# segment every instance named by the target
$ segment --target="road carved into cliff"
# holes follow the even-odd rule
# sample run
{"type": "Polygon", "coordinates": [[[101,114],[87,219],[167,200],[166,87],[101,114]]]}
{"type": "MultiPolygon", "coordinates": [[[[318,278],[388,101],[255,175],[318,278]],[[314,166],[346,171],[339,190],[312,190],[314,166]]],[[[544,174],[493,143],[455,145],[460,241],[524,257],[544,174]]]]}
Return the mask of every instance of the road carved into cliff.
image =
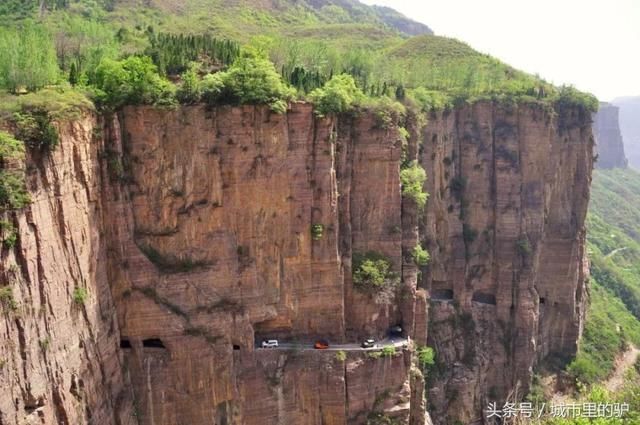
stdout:
{"type": "Polygon", "coordinates": [[[315,351],[373,351],[380,350],[387,347],[404,348],[408,346],[409,340],[405,338],[387,338],[381,341],[377,341],[375,346],[365,348],[356,343],[342,344],[331,344],[328,348],[320,350],[314,348],[313,343],[279,342],[278,347],[265,348],[261,347],[259,343],[255,345],[257,350],[284,350],[315,351]]]}

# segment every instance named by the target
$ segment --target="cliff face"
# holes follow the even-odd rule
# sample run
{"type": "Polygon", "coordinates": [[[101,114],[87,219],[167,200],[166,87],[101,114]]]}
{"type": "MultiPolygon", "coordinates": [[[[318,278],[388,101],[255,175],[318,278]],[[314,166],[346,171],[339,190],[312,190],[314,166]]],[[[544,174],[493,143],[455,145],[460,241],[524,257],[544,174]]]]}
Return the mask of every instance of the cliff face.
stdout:
{"type": "Polygon", "coordinates": [[[531,105],[505,109],[485,102],[447,114],[435,116],[425,132],[425,143],[421,161],[430,174],[428,211],[422,223],[426,243],[432,256],[432,262],[422,282],[431,295],[429,340],[440,357],[428,398],[432,404],[432,417],[441,424],[446,416],[466,423],[479,423],[482,410],[491,400],[501,404],[512,389],[519,387],[519,394],[525,394],[536,363],[548,357],[566,358],[573,354],[582,328],[585,308],[586,259],[584,221],[587,209],[592,167],[592,136],[588,117],[571,110],[560,110],[558,115],[531,105]]]}
{"type": "Polygon", "coordinates": [[[0,424],[76,424],[88,420],[96,424],[133,424],[133,398],[127,378],[122,373],[122,364],[118,346],[119,332],[108,278],[106,245],[102,227],[104,209],[101,200],[101,176],[98,147],[92,140],[97,122],[89,117],[71,123],[59,124],[60,146],[50,155],[28,158],[28,181],[32,202],[23,212],[6,215],[4,219],[11,222],[18,235],[16,247],[2,246],[1,287],[11,294],[0,302],[0,387],[3,393],[0,399],[0,424]],[[86,298],[80,295],[85,290],[86,298]]]}
{"type": "Polygon", "coordinates": [[[619,125],[625,145],[625,150],[630,166],[637,170],[640,169],[640,96],[628,97],[616,98],[611,103],[619,108],[619,125]]]}
{"type": "Polygon", "coordinates": [[[619,108],[610,104],[605,103],[601,103],[598,111],[594,116],[593,130],[596,141],[596,148],[598,156],[596,167],[601,169],[626,168],[628,163],[625,153],[625,149],[619,123],[619,108]]]}
{"type": "Polygon", "coordinates": [[[126,359],[139,404],[141,424],[174,424],[178,420],[192,424],[226,423],[231,424],[292,423],[322,424],[363,423],[373,411],[417,424],[425,421],[422,387],[411,390],[421,372],[413,367],[409,350],[389,358],[354,357],[338,360],[335,351],[319,352],[308,350],[315,338],[327,338],[333,342],[358,342],[366,336],[383,338],[390,326],[403,322],[406,332],[424,345],[426,338],[425,327],[415,336],[412,321],[415,310],[425,312],[426,296],[416,296],[416,279],[409,279],[383,297],[360,293],[350,282],[352,253],[376,251],[389,258],[396,273],[403,272],[403,218],[399,179],[401,142],[397,128],[382,129],[371,115],[340,121],[315,118],[310,105],[297,104],[287,115],[277,115],[262,107],[221,108],[210,111],[201,106],[165,111],[149,108],[127,108],[108,130],[111,174],[118,181],[110,195],[110,279],[118,313],[126,359]],[[294,344],[293,352],[256,350],[256,342],[275,337],[294,344]],[[313,225],[322,227],[321,237],[311,235],[313,225]]]}
{"type": "Polygon", "coordinates": [[[592,145],[589,118],[567,110],[558,115],[532,106],[506,110],[487,102],[432,116],[425,128],[408,118],[409,143],[403,156],[403,137],[395,126],[383,126],[373,114],[334,118],[316,118],[310,105],[294,104],[286,115],[273,114],[266,107],[208,108],[197,106],[168,110],[131,106],[115,116],[60,124],[61,144],[49,158],[31,158],[29,185],[35,202],[12,218],[19,233],[18,247],[3,249],[2,272],[12,287],[18,310],[3,310],[0,381],[12,397],[0,397],[0,424],[56,423],[135,424],[363,424],[375,416],[415,425],[427,422],[424,377],[416,365],[415,348],[430,341],[437,351],[439,367],[431,376],[429,400],[436,422],[456,419],[472,424],[488,401],[501,401],[518,383],[525,390],[536,362],[554,354],[565,357],[574,353],[584,314],[584,222],[591,171],[592,145]],[[387,256],[400,283],[383,293],[367,294],[355,288],[351,278],[353,255],[372,251],[387,256]],[[315,338],[327,338],[333,343],[357,343],[366,337],[383,338],[398,323],[412,343],[386,355],[308,349],[315,338]],[[426,188],[432,195],[423,213],[411,199],[402,197],[399,176],[402,159],[419,160],[430,175],[426,188]],[[409,253],[420,242],[431,251],[432,261],[420,274],[409,253]],[[271,337],[291,344],[288,350],[256,350],[256,343],[271,337]],[[73,297],[75,288],[85,288],[89,296],[77,303],[73,297]]]}

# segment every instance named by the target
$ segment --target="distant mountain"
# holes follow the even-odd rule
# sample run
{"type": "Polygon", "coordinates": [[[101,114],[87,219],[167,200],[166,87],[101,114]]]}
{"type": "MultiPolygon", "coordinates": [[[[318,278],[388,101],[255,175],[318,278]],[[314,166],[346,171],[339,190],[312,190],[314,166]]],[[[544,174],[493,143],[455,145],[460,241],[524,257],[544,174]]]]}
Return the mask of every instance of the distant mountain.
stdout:
{"type": "MultiPolygon", "coordinates": [[[[354,23],[373,22],[377,21],[385,25],[406,35],[434,34],[428,26],[412,20],[392,8],[380,6],[368,6],[356,0],[311,0],[301,1],[293,0],[288,3],[296,4],[301,4],[305,3],[317,11],[330,11],[335,12],[336,17],[348,15],[350,21],[354,23]]],[[[287,3],[286,1],[275,1],[275,3],[287,3]]]]}
{"type": "Polygon", "coordinates": [[[433,34],[433,31],[427,26],[421,23],[412,20],[392,8],[381,6],[375,6],[374,4],[373,9],[381,20],[382,21],[389,26],[405,34],[412,35],[433,34]]]}
{"type": "Polygon", "coordinates": [[[612,103],[619,107],[620,124],[620,128],[623,138],[625,146],[625,150],[631,167],[640,170],[640,96],[634,97],[623,97],[615,99],[612,103]]]}

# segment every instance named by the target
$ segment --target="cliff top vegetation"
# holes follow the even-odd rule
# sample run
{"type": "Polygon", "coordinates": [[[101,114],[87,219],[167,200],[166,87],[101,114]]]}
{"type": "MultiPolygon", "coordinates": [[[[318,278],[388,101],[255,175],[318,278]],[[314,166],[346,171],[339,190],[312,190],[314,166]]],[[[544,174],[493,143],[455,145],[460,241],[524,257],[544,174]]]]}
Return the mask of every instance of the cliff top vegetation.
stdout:
{"type": "Polygon", "coordinates": [[[313,99],[312,93],[340,75],[349,75],[363,96],[348,106],[369,106],[381,99],[385,105],[395,101],[427,110],[448,108],[460,103],[481,100],[500,100],[533,102],[554,105],[560,102],[591,110],[598,105],[594,98],[569,88],[557,88],[538,77],[517,70],[456,40],[432,35],[428,27],[414,22],[390,9],[366,6],[354,0],[270,1],[191,0],[183,2],[164,0],[141,2],[130,0],[11,0],[0,5],[0,46],[7,54],[0,58],[0,86],[11,93],[33,92],[42,88],[67,82],[103,105],[117,107],[125,103],[147,103],[165,105],[203,101],[223,103],[269,103],[274,110],[282,111],[284,102],[290,99],[313,99]],[[234,90],[232,79],[243,74],[252,87],[249,91],[270,93],[248,97],[234,90]],[[136,61],[135,56],[146,65],[136,70],[128,70],[136,61]]]}

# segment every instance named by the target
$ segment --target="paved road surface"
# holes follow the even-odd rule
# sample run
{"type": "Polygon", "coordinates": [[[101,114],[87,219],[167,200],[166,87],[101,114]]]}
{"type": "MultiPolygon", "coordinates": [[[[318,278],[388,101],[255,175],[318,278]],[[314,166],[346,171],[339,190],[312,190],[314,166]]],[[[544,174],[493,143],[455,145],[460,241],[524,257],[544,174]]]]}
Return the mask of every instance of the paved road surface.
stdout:
{"type": "MultiPolygon", "coordinates": [[[[374,347],[366,348],[361,348],[361,343],[339,344],[331,344],[330,342],[329,348],[321,351],[368,351],[379,350],[385,347],[392,346],[396,348],[405,348],[408,344],[408,339],[399,337],[393,337],[378,341],[374,347]]],[[[314,342],[286,342],[278,340],[279,346],[275,348],[261,348],[261,341],[256,345],[256,349],[265,350],[316,350],[313,346],[314,342]]]]}

